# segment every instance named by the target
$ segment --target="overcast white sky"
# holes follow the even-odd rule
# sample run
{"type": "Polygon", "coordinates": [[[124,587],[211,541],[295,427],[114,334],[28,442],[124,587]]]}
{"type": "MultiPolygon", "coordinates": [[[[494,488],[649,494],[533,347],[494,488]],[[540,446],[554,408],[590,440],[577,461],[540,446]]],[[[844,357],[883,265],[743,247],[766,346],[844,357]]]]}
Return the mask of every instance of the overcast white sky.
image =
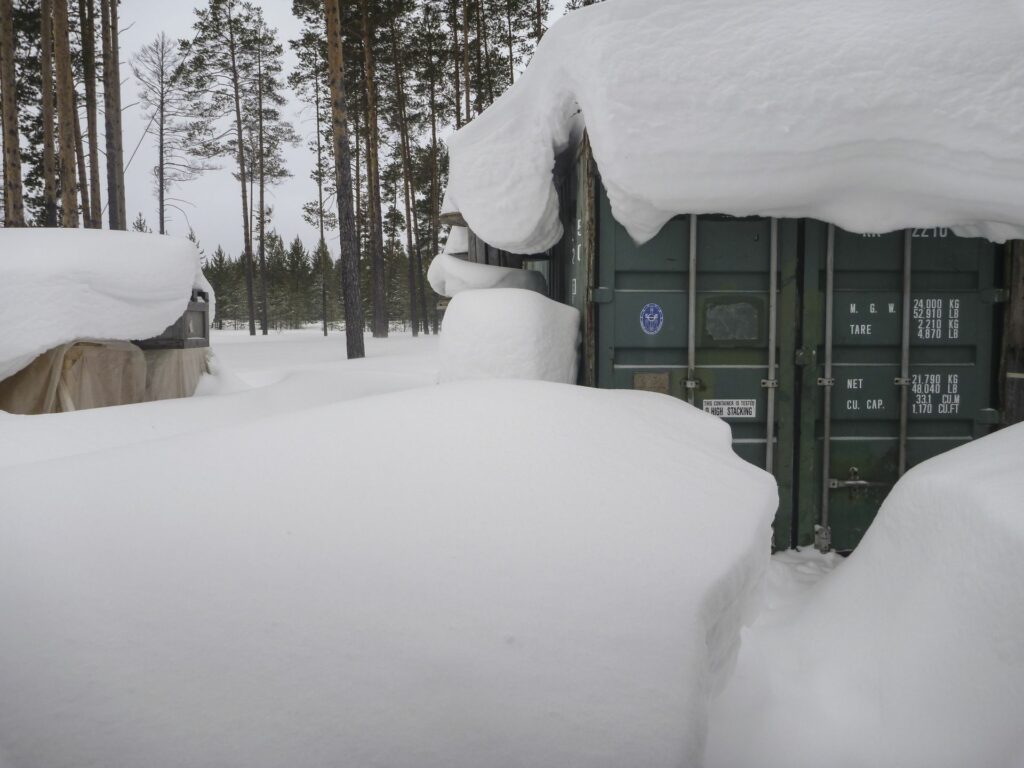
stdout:
{"type": "MultiPolygon", "coordinates": [[[[126,81],[122,91],[125,162],[138,150],[125,171],[127,215],[131,222],[141,210],[153,230],[157,227],[157,213],[151,171],[156,161],[154,140],[144,134],[146,124],[139,106],[127,106],[136,103],[138,87],[128,66],[131,56],[143,45],[153,40],[161,31],[175,39],[189,36],[194,15],[192,8],[205,4],[184,0],[124,0],[120,9],[122,76],[126,81]]],[[[224,158],[219,170],[207,172],[200,178],[171,190],[171,195],[189,200],[193,205],[183,205],[188,219],[176,211],[168,211],[167,234],[185,236],[191,224],[208,256],[220,243],[230,255],[236,256],[242,251],[241,214],[238,185],[231,174],[231,162],[224,158]]],[[[303,139],[300,146],[287,150],[287,162],[293,177],[268,190],[268,203],[274,210],[272,224],[288,242],[297,234],[311,248],[315,243],[318,233],[301,219],[302,203],[315,198],[315,187],[309,177],[314,161],[303,139]]],[[[278,29],[285,48],[285,69],[290,72],[294,61],[286,41],[299,35],[299,24],[291,13],[291,0],[260,0],[268,23],[278,29]]],[[[303,137],[312,133],[311,115],[301,102],[293,99],[284,112],[303,137]]],[[[556,0],[552,21],[564,13],[564,0],[556,0]]],[[[337,247],[333,239],[328,243],[336,256],[337,247]]]]}

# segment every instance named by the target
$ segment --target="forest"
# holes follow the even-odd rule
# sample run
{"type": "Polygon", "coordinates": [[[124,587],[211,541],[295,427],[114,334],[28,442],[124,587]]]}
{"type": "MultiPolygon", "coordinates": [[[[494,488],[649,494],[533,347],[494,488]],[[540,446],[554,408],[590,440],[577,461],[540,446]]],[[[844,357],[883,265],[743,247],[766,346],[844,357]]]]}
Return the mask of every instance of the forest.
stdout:
{"type": "MultiPolygon", "coordinates": [[[[195,232],[189,234],[203,252],[207,275],[218,296],[218,326],[248,328],[251,334],[316,322],[346,332],[349,357],[361,356],[364,331],[383,338],[393,326],[430,334],[438,331],[437,301],[424,276],[443,239],[439,214],[448,171],[444,136],[473,120],[518,78],[544,34],[552,11],[551,0],[291,0],[291,12],[301,24],[301,35],[287,40],[268,22],[259,1],[208,0],[192,9],[191,35],[179,40],[162,33],[135,51],[121,50],[119,13],[131,3],[110,0],[0,0],[0,97],[3,143],[3,226],[76,227],[166,232],[166,218],[188,199],[188,182],[219,168],[229,168],[235,180],[240,253],[231,254],[220,245],[203,249],[195,232]],[[147,121],[146,137],[156,148],[151,184],[158,217],[150,224],[140,212],[130,223],[125,201],[124,99],[136,97],[147,121]],[[268,190],[293,174],[286,158],[288,147],[304,147],[315,157],[302,217],[320,234],[316,243],[287,238],[267,198],[268,190]],[[298,100],[314,117],[297,125],[285,107],[298,100]],[[296,64],[286,71],[286,46],[296,64]]],[[[567,10],[595,1],[569,0],[567,10]]]]}

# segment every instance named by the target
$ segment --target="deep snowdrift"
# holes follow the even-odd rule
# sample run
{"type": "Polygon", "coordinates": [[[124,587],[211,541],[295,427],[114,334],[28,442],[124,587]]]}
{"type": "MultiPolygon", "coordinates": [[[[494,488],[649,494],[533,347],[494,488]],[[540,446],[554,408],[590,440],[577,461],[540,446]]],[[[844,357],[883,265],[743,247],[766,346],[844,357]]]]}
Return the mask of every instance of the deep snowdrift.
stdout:
{"type": "Polygon", "coordinates": [[[77,339],[145,339],[160,334],[184,312],[194,286],[208,291],[212,302],[214,293],[201,273],[198,249],[186,239],[135,233],[90,230],[34,229],[0,229],[0,380],[14,374],[46,350],[77,339]]]}
{"type": "Polygon", "coordinates": [[[201,450],[191,435],[0,470],[0,764],[7,768],[79,766],[444,766],[690,766],[700,763],[709,697],[730,670],[739,630],[765,568],[776,495],[772,478],[733,455],[727,426],[674,399],[646,393],[601,391],[533,382],[492,381],[435,387],[339,404],[207,432],[201,450]]]}
{"type": "Polygon", "coordinates": [[[577,138],[585,122],[614,214],[637,241],[647,241],[675,213],[715,213],[815,217],[857,232],[882,232],[904,227],[952,226],[958,233],[999,240],[1024,236],[1024,63],[1018,51],[1024,23],[1019,0],[770,0],[612,0],[571,13],[548,30],[523,77],[490,108],[448,140],[452,161],[446,207],[460,211],[476,234],[494,246],[518,253],[541,252],[559,240],[558,199],[551,179],[555,156],[577,138]]]}
{"type": "Polygon", "coordinates": [[[737,673],[714,709],[707,765],[713,767],[752,766],[794,768],[827,765],[836,767],[899,766],[905,768],[1024,767],[1024,609],[1021,596],[1024,568],[1024,425],[1018,425],[951,451],[914,468],[897,485],[853,555],[813,589],[808,598],[745,634],[737,673]]]}
{"type": "Polygon", "coordinates": [[[508,378],[537,380],[573,384],[577,382],[578,346],[580,334],[580,315],[578,310],[531,291],[515,289],[493,289],[463,291],[453,298],[445,313],[440,341],[440,381],[455,381],[469,379],[508,378]]]}

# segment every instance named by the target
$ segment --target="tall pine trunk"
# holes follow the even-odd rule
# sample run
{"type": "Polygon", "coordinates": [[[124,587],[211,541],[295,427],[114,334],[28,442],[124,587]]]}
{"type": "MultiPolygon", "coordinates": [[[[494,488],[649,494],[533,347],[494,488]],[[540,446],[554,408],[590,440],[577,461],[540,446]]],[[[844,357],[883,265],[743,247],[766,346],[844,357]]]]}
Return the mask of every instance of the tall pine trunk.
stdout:
{"type": "Polygon", "coordinates": [[[243,138],[243,126],[241,110],[241,86],[237,58],[237,43],[234,32],[234,25],[229,5],[227,15],[229,46],[229,55],[231,66],[232,89],[235,117],[235,127],[237,147],[237,160],[239,173],[243,227],[245,272],[249,328],[250,335],[255,336],[255,323],[253,257],[248,195],[245,154],[245,144],[243,138]]]}
{"type": "MultiPolygon", "coordinates": [[[[463,18],[462,31],[463,35],[462,44],[464,97],[465,105],[465,113],[464,117],[466,124],[472,120],[471,111],[469,53],[468,31],[469,27],[469,6],[470,0],[462,0],[463,18]]],[[[474,84],[479,88],[478,84],[474,84]]]]}
{"type": "MultiPolygon", "coordinates": [[[[86,122],[89,150],[89,191],[90,217],[95,228],[102,228],[102,214],[100,180],[96,84],[95,27],[95,11],[94,0],[79,0],[79,19],[82,42],[82,58],[85,93],[86,122]]],[[[83,189],[86,181],[82,179],[83,189]]]]}
{"type": "Polygon", "coordinates": [[[340,262],[345,318],[347,354],[348,358],[360,358],[365,356],[363,336],[363,315],[359,284],[359,257],[356,244],[352,197],[351,160],[348,137],[346,91],[344,77],[340,0],[324,0],[328,49],[328,73],[332,112],[332,132],[334,153],[340,240],[340,262]]]}
{"type": "Polygon", "coordinates": [[[14,54],[15,48],[13,21],[13,10],[11,0],[0,0],[0,123],[2,127],[4,182],[4,222],[7,227],[25,227],[21,162],[20,154],[14,54]]]}
{"type": "Polygon", "coordinates": [[[386,338],[388,334],[388,321],[385,284],[386,280],[383,249],[382,209],[380,195],[379,154],[379,130],[376,97],[376,89],[373,52],[367,0],[361,0],[362,28],[365,68],[365,84],[367,99],[367,176],[370,219],[370,247],[372,274],[373,318],[372,331],[374,338],[386,338]]]}
{"type": "Polygon", "coordinates": [[[67,7],[67,0],[53,0],[53,24],[54,48],[56,69],[59,154],[61,173],[61,219],[63,227],[74,228],[79,226],[76,164],[74,87],[71,60],[67,7]]]}
{"type": "Polygon", "coordinates": [[[403,175],[403,187],[406,218],[407,271],[410,321],[413,336],[417,337],[419,333],[419,318],[417,308],[417,287],[414,244],[413,239],[413,217],[412,202],[413,196],[410,192],[411,180],[408,146],[407,118],[405,107],[404,76],[398,38],[399,34],[394,15],[390,24],[392,54],[394,71],[395,91],[397,98],[397,121],[399,129],[400,147],[403,175]]]}
{"type": "Polygon", "coordinates": [[[41,106],[43,149],[43,227],[57,227],[57,191],[54,124],[55,126],[54,98],[52,0],[41,0],[41,62],[40,66],[41,78],[41,106]]]}
{"type": "Polygon", "coordinates": [[[459,38],[457,4],[458,0],[449,0],[449,26],[452,34],[451,55],[451,60],[453,71],[454,93],[454,107],[453,112],[457,129],[461,128],[462,123],[461,114],[461,84],[459,49],[459,38]]]}
{"type": "Polygon", "coordinates": [[[328,336],[327,279],[327,253],[324,222],[323,166],[321,107],[319,68],[320,60],[320,48],[316,45],[317,67],[317,73],[313,78],[316,135],[318,206],[319,242],[318,251],[320,255],[320,280],[323,335],[328,336]]]}
{"type": "Polygon", "coordinates": [[[113,230],[127,230],[125,205],[120,86],[119,51],[117,20],[117,10],[118,0],[100,0],[103,73],[108,212],[109,227],[113,230]]]}
{"type": "MultiPolygon", "coordinates": [[[[437,113],[435,71],[433,66],[434,58],[432,43],[429,54],[431,64],[429,85],[431,132],[431,195],[429,211],[429,234],[431,245],[431,259],[437,256],[439,248],[439,231],[440,185],[438,152],[439,154],[437,123],[437,113]]],[[[433,330],[435,335],[439,333],[439,323],[436,301],[431,301],[432,308],[431,317],[433,330]]]]}
{"type": "Polygon", "coordinates": [[[265,200],[265,158],[263,96],[262,48],[257,48],[257,89],[259,174],[259,216],[258,221],[259,227],[260,293],[261,315],[261,331],[265,337],[268,333],[268,302],[265,236],[266,213],[265,200]]]}
{"type": "Polygon", "coordinates": [[[83,138],[78,107],[77,93],[72,89],[73,105],[73,114],[75,147],[78,178],[80,182],[79,190],[81,197],[82,219],[84,228],[93,228],[97,226],[93,223],[88,188],[86,183],[87,173],[83,138]]]}

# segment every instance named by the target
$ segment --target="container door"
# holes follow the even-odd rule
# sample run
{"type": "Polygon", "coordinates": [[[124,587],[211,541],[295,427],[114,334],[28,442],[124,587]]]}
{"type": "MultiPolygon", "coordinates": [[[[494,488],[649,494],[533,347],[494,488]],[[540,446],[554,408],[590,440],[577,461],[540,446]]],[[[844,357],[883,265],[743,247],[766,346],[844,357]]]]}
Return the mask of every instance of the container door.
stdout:
{"type": "Polygon", "coordinates": [[[818,222],[806,222],[803,359],[809,362],[802,377],[799,543],[808,544],[815,538],[815,527],[824,520],[826,527],[818,530],[819,541],[842,551],[856,547],[889,490],[907,468],[988,432],[995,421],[993,367],[995,315],[993,301],[1000,247],[981,239],[958,238],[944,229],[919,229],[876,236],[851,234],[818,222]]]}
{"type": "Polygon", "coordinates": [[[638,247],[611,215],[609,202],[602,188],[599,199],[598,281],[593,295],[598,307],[597,338],[597,382],[600,387],[650,390],[674,396],[725,419],[733,429],[735,451],[750,462],[773,471],[780,482],[781,511],[775,526],[776,546],[789,546],[792,527],[792,477],[794,453],[794,367],[797,291],[796,266],[798,223],[760,218],[741,219],[719,216],[685,216],[672,219],[652,241],[638,247]]]}

